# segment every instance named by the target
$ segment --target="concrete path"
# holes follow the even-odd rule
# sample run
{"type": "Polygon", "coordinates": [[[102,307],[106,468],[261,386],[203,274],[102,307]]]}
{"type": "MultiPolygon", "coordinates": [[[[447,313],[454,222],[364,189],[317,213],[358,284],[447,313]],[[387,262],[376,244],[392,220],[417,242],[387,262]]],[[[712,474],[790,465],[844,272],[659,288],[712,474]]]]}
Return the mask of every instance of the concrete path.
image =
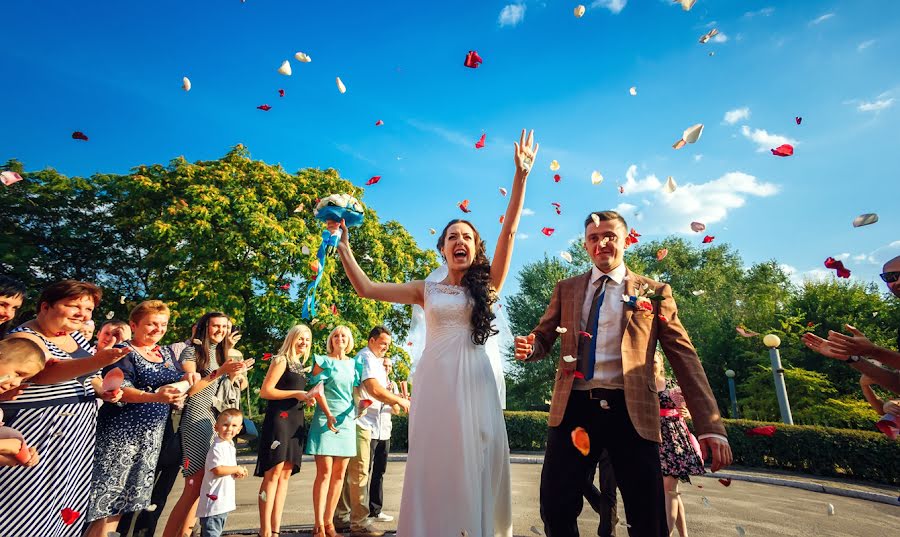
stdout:
{"type": "MultiPolygon", "coordinates": [[[[795,488],[739,480],[738,472],[732,472],[734,479],[729,487],[722,486],[714,477],[695,478],[692,485],[681,487],[691,537],[718,537],[739,535],[737,526],[742,527],[746,536],[850,536],[869,537],[894,535],[900,527],[900,506],[795,488]],[[827,515],[829,503],[834,506],[834,516],[827,515]]],[[[541,468],[540,464],[512,464],[514,531],[516,536],[533,536],[531,526],[541,527],[538,505],[538,489],[541,468]]],[[[289,499],[284,518],[282,536],[307,534],[312,520],[312,509],[310,492],[314,469],[313,464],[304,463],[304,468],[292,479],[289,499]]],[[[251,477],[238,482],[238,509],[229,516],[227,527],[231,535],[255,535],[259,524],[256,503],[260,479],[251,477]]],[[[389,462],[385,482],[386,512],[394,515],[398,513],[405,462],[400,461],[389,462]]],[[[596,535],[598,516],[586,504],[578,523],[583,536],[596,535]]],[[[887,495],[888,488],[870,487],[869,492],[887,495]]],[[[382,530],[396,530],[396,522],[378,525],[382,530]]],[[[627,537],[627,528],[620,524],[617,535],[627,537]]],[[[171,504],[180,492],[180,482],[173,492],[171,504]]],[[[620,518],[624,518],[624,508],[619,501],[620,518]]],[[[162,526],[171,506],[164,511],[162,526]]]]}

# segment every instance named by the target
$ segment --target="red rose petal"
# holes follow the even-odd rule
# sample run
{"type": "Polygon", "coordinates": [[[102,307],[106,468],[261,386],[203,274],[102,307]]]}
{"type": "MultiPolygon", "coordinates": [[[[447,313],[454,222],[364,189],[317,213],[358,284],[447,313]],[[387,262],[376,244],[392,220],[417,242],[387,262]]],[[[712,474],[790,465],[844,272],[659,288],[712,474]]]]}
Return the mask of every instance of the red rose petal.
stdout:
{"type": "Polygon", "coordinates": [[[795,121],[797,125],[800,125],[802,121],[802,117],[798,116],[795,116],[795,121]]]}
{"type": "Polygon", "coordinates": [[[206,495],[210,500],[215,501],[218,499],[218,496],[213,494],[208,494],[206,495]]]}
{"type": "Polygon", "coordinates": [[[61,510],[61,514],[63,521],[65,525],[72,525],[80,517],[80,513],[68,507],[61,510]]]}
{"type": "Polygon", "coordinates": [[[264,105],[257,106],[256,108],[263,111],[267,111],[271,110],[272,107],[267,104],[262,104],[264,105]]]}
{"type": "Polygon", "coordinates": [[[554,181],[557,182],[557,183],[561,181],[561,177],[559,174],[555,174],[553,177],[554,181]]]}
{"type": "Polygon", "coordinates": [[[728,487],[731,485],[732,479],[730,478],[721,478],[718,480],[723,486],[728,487]]]}
{"type": "Polygon", "coordinates": [[[467,199],[460,202],[458,203],[458,207],[465,213],[469,213],[472,211],[468,208],[469,206],[469,200],[467,199]]]}
{"type": "Polygon", "coordinates": [[[702,243],[705,244],[712,243],[715,238],[714,236],[707,235],[703,238],[702,243]]]}
{"type": "Polygon", "coordinates": [[[283,89],[279,89],[278,92],[280,97],[284,97],[285,95],[285,90],[283,89]]]}
{"type": "Polygon", "coordinates": [[[776,156],[783,157],[792,156],[794,150],[791,144],[783,144],[778,147],[774,149],[771,149],[772,154],[776,156]]]}
{"type": "Polygon", "coordinates": [[[381,180],[381,176],[372,176],[365,184],[366,186],[370,186],[375,184],[377,183],[381,180]]]}
{"type": "Polygon", "coordinates": [[[480,138],[475,144],[475,148],[478,149],[485,147],[486,135],[487,134],[482,134],[480,138]]]}
{"type": "Polygon", "coordinates": [[[77,140],[88,141],[89,139],[83,132],[79,131],[74,131],[71,136],[72,138],[77,140]]]}
{"type": "Polygon", "coordinates": [[[375,124],[375,126],[380,126],[384,125],[384,122],[381,120],[377,120],[375,124]]]}
{"type": "Polygon", "coordinates": [[[477,68],[483,62],[482,58],[478,55],[477,51],[471,50],[467,54],[464,62],[464,66],[470,68],[477,68]]]}
{"type": "Polygon", "coordinates": [[[544,227],[541,231],[543,234],[549,237],[550,236],[555,232],[555,228],[544,227]]]}
{"type": "Polygon", "coordinates": [[[776,431],[776,427],[772,425],[767,426],[762,426],[749,429],[745,430],[744,432],[746,436],[765,436],[770,437],[774,436],[776,431]]]}
{"type": "Polygon", "coordinates": [[[286,411],[282,411],[279,415],[280,418],[284,419],[288,418],[288,412],[286,411]]]}
{"type": "Polygon", "coordinates": [[[666,248],[662,248],[657,251],[657,259],[658,261],[662,261],[668,254],[668,250],[666,248]]]}
{"type": "Polygon", "coordinates": [[[282,290],[284,290],[286,291],[290,289],[290,283],[287,283],[280,286],[278,287],[282,290]]]}
{"type": "Polygon", "coordinates": [[[183,467],[186,471],[189,467],[189,462],[190,464],[189,458],[186,457],[183,464],[183,467]]]}
{"type": "Polygon", "coordinates": [[[572,442],[575,447],[582,455],[587,456],[590,452],[590,439],[586,430],[581,427],[576,427],[571,434],[572,442]]]}
{"type": "Polygon", "coordinates": [[[267,361],[271,359],[272,355],[272,353],[264,353],[262,357],[263,362],[264,361],[267,361]]]}

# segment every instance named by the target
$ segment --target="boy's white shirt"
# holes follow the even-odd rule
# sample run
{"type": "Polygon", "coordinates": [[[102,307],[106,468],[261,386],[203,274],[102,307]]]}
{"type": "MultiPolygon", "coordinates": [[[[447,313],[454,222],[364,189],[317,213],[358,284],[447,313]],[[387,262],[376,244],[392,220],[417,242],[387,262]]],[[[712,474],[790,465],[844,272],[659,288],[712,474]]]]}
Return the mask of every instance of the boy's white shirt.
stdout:
{"type": "Polygon", "coordinates": [[[197,517],[208,517],[226,513],[236,509],[235,488],[235,478],[231,475],[216,477],[211,470],[220,466],[237,466],[236,449],[232,441],[224,440],[216,435],[206,458],[197,512],[197,517]],[[209,496],[216,496],[214,500],[209,496]]]}

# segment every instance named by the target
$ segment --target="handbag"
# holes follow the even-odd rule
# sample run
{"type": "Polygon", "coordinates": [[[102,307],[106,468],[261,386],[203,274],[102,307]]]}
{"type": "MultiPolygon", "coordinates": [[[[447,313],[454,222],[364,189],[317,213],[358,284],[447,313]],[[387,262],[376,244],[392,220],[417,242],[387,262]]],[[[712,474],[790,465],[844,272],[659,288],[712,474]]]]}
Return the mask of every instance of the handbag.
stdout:
{"type": "Polygon", "coordinates": [[[179,467],[183,464],[182,444],[181,433],[180,429],[174,428],[173,417],[174,412],[171,412],[167,420],[163,441],[160,451],[157,466],[162,467],[179,467]]]}
{"type": "Polygon", "coordinates": [[[241,432],[237,436],[237,438],[243,441],[250,442],[258,438],[259,435],[258,430],[254,422],[250,418],[244,417],[243,420],[243,426],[241,432]]]}

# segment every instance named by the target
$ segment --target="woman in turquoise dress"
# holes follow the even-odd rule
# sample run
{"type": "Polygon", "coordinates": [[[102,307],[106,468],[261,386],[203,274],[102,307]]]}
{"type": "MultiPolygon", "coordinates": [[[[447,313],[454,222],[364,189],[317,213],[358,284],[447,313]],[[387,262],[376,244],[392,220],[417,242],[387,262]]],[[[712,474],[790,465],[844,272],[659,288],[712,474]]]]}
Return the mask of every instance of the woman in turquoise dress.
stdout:
{"type": "Polygon", "coordinates": [[[332,522],[340,495],[348,458],[356,456],[356,413],[352,389],[359,384],[361,366],[350,354],[354,347],[353,336],[348,327],[339,324],[329,335],[326,346],[327,356],[316,355],[310,384],[323,383],[323,394],[316,396],[317,407],[311,420],[307,440],[306,453],[315,456],[316,472],[312,490],[315,524],[312,537],[333,537],[337,535],[332,522]]]}

